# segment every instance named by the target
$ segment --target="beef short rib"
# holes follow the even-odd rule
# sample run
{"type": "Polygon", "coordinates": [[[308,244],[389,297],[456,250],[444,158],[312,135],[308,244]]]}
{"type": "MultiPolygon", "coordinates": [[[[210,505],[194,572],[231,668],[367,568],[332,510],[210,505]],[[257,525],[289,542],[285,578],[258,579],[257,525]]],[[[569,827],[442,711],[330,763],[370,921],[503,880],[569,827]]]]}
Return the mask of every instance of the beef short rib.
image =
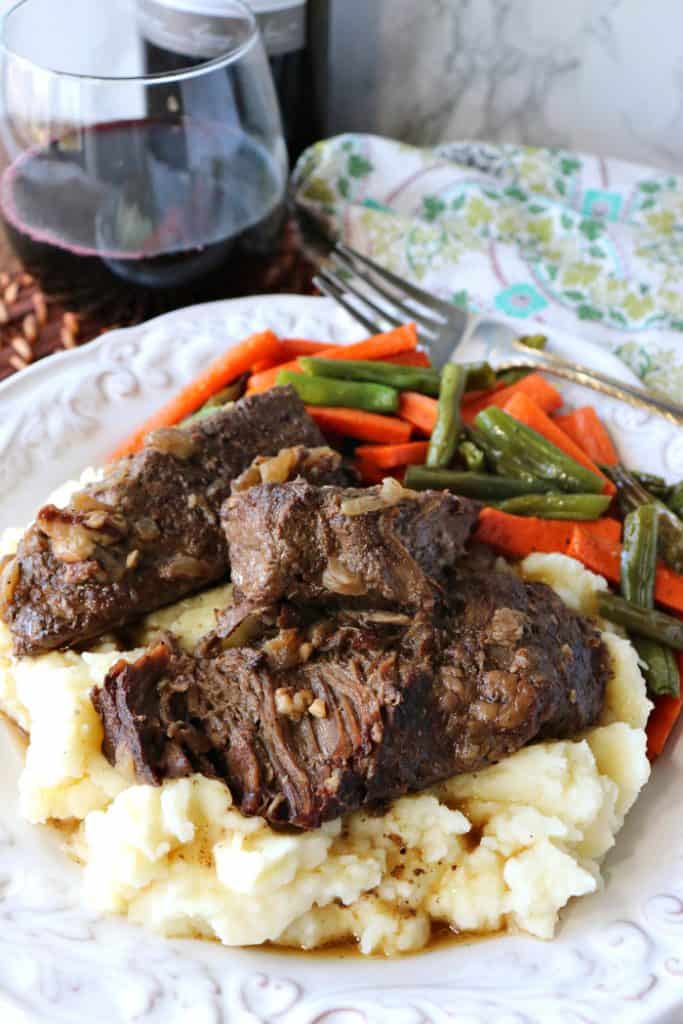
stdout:
{"type": "Polygon", "coordinates": [[[269,605],[285,599],[294,601],[329,600],[340,597],[415,607],[433,599],[435,587],[442,583],[463,551],[477,517],[475,504],[444,492],[429,491],[420,493],[405,490],[393,480],[369,489],[315,487],[302,480],[284,484],[264,484],[234,494],[223,506],[222,517],[230,552],[232,576],[236,591],[242,600],[269,605]]]}
{"type": "Polygon", "coordinates": [[[304,480],[316,486],[328,485],[347,486],[357,482],[358,476],[355,470],[345,462],[340,453],[328,447],[307,448],[301,444],[280,450],[276,455],[260,455],[255,458],[247,469],[232,482],[231,490],[234,495],[265,483],[284,483],[298,479],[304,480]]]}
{"type": "Polygon", "coordinates": [[[228,568],[227,546],[218,513],[235,477],[242,473],[257,455],[274,455],[285,447],[301,444],[313,448],[324,446],[324,439],[292,388],[280,388],[240,401],[188,427],[160,429],[148,437],[143,450],[112,465],[104,479],[76,494],[65,509],[45,505],[22,539],[15,557],[3,568],[0,592],[3,614],[13,634],[15,653],[29,654],[82,642],[208,585],[226,575],[228,568]]]}
{"type": "Polygon", "coordinates": [[[511,573],[493,572],[484,576],[464,573],[439,615],[383,610],[336,609],[328,612],[284,605],[274,608],[251,606],[247,617],[236,609],[233,620],[240,628],[249,620],[251,640],[211,657],[189,656],[167,636],[134,663],[117,662],[92,698],[104,724],[104,753],[113,764],[132,769],[139,781],[153,784],[195,772],[225,780],[243,813],[261,815],[272,822],[309,829],[349,811],[426,788],[450,776],[490,765],[535,739],[568,737],[598,720],[609,670],[608,654],[594,625],[569,610],[544,584],[525,584],[511,573]]]}

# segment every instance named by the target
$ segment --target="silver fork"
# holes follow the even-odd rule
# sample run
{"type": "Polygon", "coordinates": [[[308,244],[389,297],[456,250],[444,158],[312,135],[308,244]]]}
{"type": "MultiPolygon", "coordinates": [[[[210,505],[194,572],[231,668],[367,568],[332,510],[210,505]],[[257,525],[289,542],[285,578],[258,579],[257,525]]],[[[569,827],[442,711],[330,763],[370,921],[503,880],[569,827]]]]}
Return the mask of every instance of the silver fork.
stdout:
{"type": "Polygon", "coordinates": [[[643,390],[581,365],[571,363],[552,353],[529,348],[521,343],[513,330],[508,325],[489,317],[468,313],[403,279],[347,245],[338,243],[328,255],[333,269],[321,269],[314,282],[322,293],[333,299],[373,334],[413,319],[419,328],[421,340],[434,366],[439,369],[452,360],[458,347],[476,335],[492,344],[487,357],[497,370],[521,367],[541,368],[547,373],[587,387],[659,415],[679,425],[683,425],[683,405],[651,395],[643,390]]]}

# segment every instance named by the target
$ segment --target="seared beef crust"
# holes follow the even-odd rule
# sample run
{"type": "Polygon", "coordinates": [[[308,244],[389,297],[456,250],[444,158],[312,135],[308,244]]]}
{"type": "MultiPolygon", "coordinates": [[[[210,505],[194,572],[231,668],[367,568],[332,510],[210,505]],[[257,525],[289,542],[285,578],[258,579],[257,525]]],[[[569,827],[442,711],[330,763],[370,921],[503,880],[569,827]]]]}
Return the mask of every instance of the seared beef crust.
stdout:
{"type": "MultiPolygon", "coordinates": [[[[149,436],[143,450],[112,465],[105,478],[75,495],[65,509],[45,505],[25,535],[14,558],[3,568],[0,589],[0,609],[13,634],[15,653],[23,655],[81,643],[213,583],[228,574],[228,549],[219,520],[220,506],[229,495],[233,479],[244,471],[257,455],[275,455],[280,449],[299,444],[314,448],[324,445],[323,437],[292,388],[280,388],[240,401],[186,428],[164,428],[149,436]]],[[[332,480],[340,479],[337,466],[332,480]]]]}
{"type": "Polygon", "coordinates": [[[434,602],[437,588],[445,582],[457,559],[461,557],[477,516],[476,504],[445,492],[404,492],[397,483],[395,495],[382,486],[363,489],[314,486],[303,480],[285,484],[264,484],[233,495],[223,506],[222,517],[231,556],[232,579],[239,598],[260,604],[282,601],[328,601],[337,598],[362,598],[364,602],[417,608],[434,602]]]}

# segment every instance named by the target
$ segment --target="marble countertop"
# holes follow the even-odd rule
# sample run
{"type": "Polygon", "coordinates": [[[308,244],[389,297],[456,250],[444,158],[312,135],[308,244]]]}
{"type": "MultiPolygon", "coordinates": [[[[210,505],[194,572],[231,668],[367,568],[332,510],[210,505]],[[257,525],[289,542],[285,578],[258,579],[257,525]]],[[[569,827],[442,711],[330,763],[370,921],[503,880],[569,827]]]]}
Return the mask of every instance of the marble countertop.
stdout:
{"type": "Polygon", "coordinates": [[[563,4],[549,4],[543,0],[408,0],[378,0],[364,7],[330,2],[330,51],[322,75],[328,111],[325,135],[343,131],[373,131],[419,144],[469,138],[559,146],[673,168],[683,167],[683,51],[681,47],[682,12],[679,0],[577,0],[563,4]]]}

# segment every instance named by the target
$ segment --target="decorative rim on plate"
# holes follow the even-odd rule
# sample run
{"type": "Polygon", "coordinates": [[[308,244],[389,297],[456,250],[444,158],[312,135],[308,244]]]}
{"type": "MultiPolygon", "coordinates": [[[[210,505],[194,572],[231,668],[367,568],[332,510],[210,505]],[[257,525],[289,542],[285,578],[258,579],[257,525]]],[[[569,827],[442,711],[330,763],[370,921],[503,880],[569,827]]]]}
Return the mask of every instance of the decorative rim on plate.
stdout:
{"type": "MultiPolygon", "coordinates": [[[[589,1024],[678,1024],[683,1014],[683,819],[680,814],[680,780],[683,776],[683,745],[679,742],[661,761],[605,864],[605,890],[570,906],[552,943],[511,936],[447,946],[401,960],[323,957],[298,953],[225,949],[205,942],[165,941],[119,919],[98,918],[79,905],[79,870],[60,853],[57,832],[26,825],[17,816],[16,786],[21,754],[3,737],[3,771],[0,777],[0,1009],[4,1000],[26,1021],[54,1024],[143,1022],[147,1024],[414,1024],[589,1024]]],[[[325,299],[274,296],[215,303],[172,313],[142,326],[113,332],[82,349],[52,357],[0,385],[0,528],[25,521],[50,489],[88,464],[101,460],[117,439],[229,343],[268,325],[281,334],[344,341],[359,337],[359,329],[325,299]]],[[[683,431],[591,395],[633,461],[655,472],[683,473],[683,431]]],[[[584,342],[570,341],[582,361],[605,369],[605,353],[584,342]]],[[[571,389],[571,400],[586,402],[586,393],[571,389]]],[[[552,338],[559,352],[568,341],[559,335],[552,338]]]]}

